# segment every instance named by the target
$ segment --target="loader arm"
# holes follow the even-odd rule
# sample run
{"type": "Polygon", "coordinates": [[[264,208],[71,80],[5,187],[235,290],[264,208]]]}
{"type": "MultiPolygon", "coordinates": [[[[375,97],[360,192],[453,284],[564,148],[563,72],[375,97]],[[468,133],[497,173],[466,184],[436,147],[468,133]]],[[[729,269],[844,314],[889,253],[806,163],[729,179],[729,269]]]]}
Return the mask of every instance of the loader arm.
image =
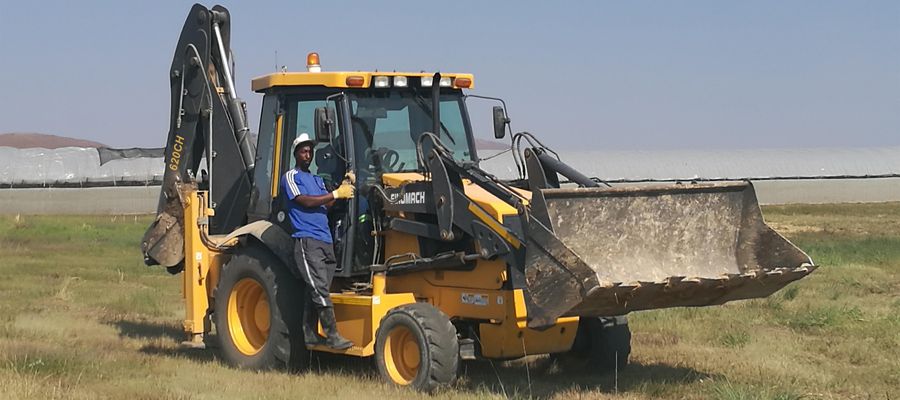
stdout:
{"type": "Polygon", "coordinates": [[[474,165],[457,161],[432,135],[433,144],[427,156],[431,190],[426,194],[428,206],[411,212],[436,213],[438,224],[432,228],[432,237],[451,242],[460,230],[479,242],[480,258],[503,257],[510,266],[513,287],[524,291],[529,327],[541,328],[553,325],[561,316],[621,316],[632,311],[672,307],[717,305],[734,300],[765,297],[812,272],[816,267],[806,254],[765,224],[752,185],[746,182],[628,187],[602,187],[556,159],[543,161],[541,148],[526,150],[531,196],[527,201],[518,192],[474,165]],[[465,195],[463,178],[516,209],[517,215],[503,217],[504,224],[487,214],[465,195]],[[559,188],[557,172],[582,185],[577,188],[559,188]]]}
{"type": "Polygon", "coordinates": [[[224,234],[244,224],[251,191],[255,152],[249,133],[244,102],[238,98],[235,90],[230,45],[230,15],[224,7],[216,6],[210,9],[195,3],[186,20],[175,51],[169,74],[171,94],[170,122],[165,154],[165,169],[156,218],[146,232],[142,242],[145,263],[178,269],[184,258],[184,229],[187,222],[183,220],[183,185],[196,182],[201,190],[209,190],[208,206],[215,214],[207,221],[209,234],[224,234]]]}

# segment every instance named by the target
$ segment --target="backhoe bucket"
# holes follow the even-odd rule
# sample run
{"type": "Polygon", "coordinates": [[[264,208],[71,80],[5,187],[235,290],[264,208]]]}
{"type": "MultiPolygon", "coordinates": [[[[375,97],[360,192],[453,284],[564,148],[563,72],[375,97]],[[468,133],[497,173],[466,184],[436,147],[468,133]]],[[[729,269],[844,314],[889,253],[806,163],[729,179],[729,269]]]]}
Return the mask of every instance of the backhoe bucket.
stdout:
{"type": "Polygon", "coordinates": [[[766,297],[788,284],[809,274],[816,267],[807,255],[764,223],[753,187],[749,182],[604,188],[546,189],[533,191],[531,215],[526,227],[526,304],[530,327],[545,327],[553,324],[559,316],[609,316],[625,314],[632,311],[672,307],[717,305],[733,300],[766,297]]]}
{"type": "Polygon", "coordinates": [[[166,185],[163,189],[157,217],[148,228],[143,237],[141,246],[146,265],[161,265],[168,268],[172,268],[181,265],[184,259],[184,210],[189,193],[196,190],[196,184],[185,185],[177,182],[170,185],[166,185]]]}

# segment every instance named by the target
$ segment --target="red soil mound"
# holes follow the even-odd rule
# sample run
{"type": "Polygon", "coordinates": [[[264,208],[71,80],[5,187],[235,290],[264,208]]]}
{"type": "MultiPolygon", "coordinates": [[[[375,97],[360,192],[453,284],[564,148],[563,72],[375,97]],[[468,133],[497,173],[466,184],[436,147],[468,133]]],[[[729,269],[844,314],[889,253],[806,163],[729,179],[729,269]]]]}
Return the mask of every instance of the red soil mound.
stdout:
{"type": "Polygon", "coordinates": [[[19,148],[41,148],[54,149],[64,147],[108,147],[104,144],[87,140],[64,137],[46,134],[32,133],[6,133],[0,135],[0,146],[19,148]]]}

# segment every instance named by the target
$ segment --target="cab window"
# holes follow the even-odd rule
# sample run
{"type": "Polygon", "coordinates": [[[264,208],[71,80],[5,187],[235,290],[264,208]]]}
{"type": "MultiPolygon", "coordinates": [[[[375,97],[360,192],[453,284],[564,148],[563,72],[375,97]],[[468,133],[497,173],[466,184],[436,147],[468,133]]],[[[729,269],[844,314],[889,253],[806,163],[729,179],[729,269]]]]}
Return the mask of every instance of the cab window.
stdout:
{"type": "MultiPolygon", "coordinates": [[[[326,105],[326,101],[319,99],[304,100],[300,99],[289,106],[288,125],[286,129],[284,141],[285,145],[284,160],[287,160],[282,172],[295,167],[296,163],[292,149],[293,140],[303,133],[307,133],[315,141],[315,109],[326,105]]],[[[323,178],[328,188],[332,188],[339,179],[344,175],[346,166],[341,156],[343,152],[340,128],[338,128],[332,143],[324,142],[315,144],[313,159],[310,166],[310,172],[323,178]]],[[[331,107],[335,107],[334,101],[330,103],[331,107]]]]}

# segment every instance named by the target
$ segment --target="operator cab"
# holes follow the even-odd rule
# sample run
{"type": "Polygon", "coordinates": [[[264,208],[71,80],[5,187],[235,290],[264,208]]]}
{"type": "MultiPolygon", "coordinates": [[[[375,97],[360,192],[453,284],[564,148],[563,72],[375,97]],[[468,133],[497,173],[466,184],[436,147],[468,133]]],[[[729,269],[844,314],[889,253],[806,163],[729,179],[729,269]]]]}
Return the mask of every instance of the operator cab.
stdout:
{"type": "Polygon", "coordinates": [[[279,184],[283,174],[295,165],[290,143],[301,133],[316,134],[317,113],[329,116],[331,131],[317,140],[311,172],[322,177],[330,191],[339,185],[346,172],[352,170],[357,178],[357,195],[351,200],[338,202],[330,209],[329,216],[339,265],[335,276],[344,277],[369,273],[367,267],[378,261],[373,234],[373,214],[369,212],[373,185],[380,185],[384,173],[422,172],[417,153],[418,140],[422,133],[434,131],[433,110],[433,85],[439,85],[440,140],[453,152],[454,158],[463,162],[473,162],[478,159],[462,89],[472,88],[473,78],[471,74],[442,74],[438,83],[429,73],[375,72],[322,72],[314,52],[308,59],[308,72],[274,73],[252,80],[252,90],[264,94],[257,147],[255,177],[255,191],[251,194],[248,221],[268,219],[290,231],[290,224],[285,215],[285,197],[279,184]]]}

